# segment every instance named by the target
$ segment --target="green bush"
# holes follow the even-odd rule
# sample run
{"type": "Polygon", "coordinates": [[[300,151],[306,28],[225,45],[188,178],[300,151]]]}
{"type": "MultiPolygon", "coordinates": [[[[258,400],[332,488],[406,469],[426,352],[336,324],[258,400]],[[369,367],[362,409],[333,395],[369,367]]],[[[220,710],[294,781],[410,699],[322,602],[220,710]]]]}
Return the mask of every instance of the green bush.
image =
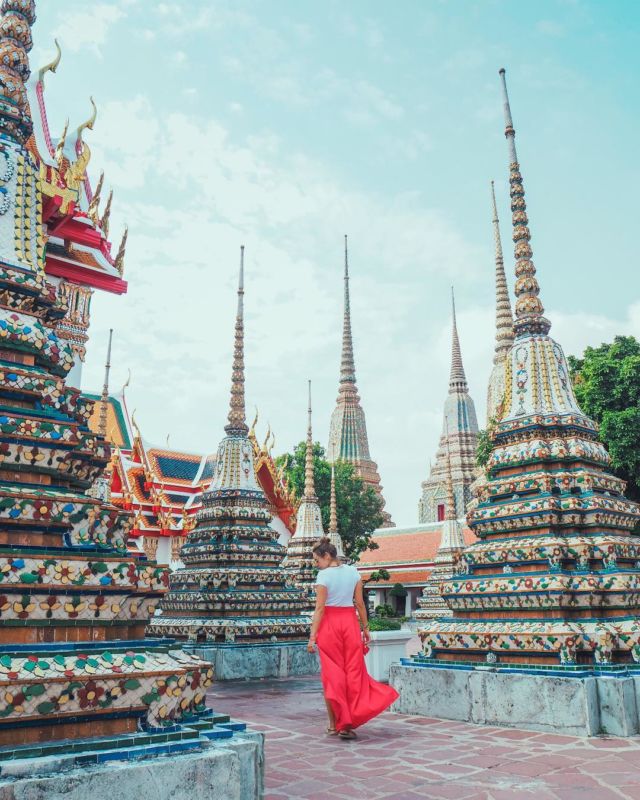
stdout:
{"type": "Polygon", "coordinates": [[[389,604],[380,604],[375,608],[374,613],[376,617],[392,617],[396,615],[395,609],[389,604]]]}
{"type": "Polygon", "coordinates": [[[401,630],[401,623],[395,620],[384,618],[377,618],[375,617],[370,619],[369,624],[370,631],[380,631],[401,630]]]}

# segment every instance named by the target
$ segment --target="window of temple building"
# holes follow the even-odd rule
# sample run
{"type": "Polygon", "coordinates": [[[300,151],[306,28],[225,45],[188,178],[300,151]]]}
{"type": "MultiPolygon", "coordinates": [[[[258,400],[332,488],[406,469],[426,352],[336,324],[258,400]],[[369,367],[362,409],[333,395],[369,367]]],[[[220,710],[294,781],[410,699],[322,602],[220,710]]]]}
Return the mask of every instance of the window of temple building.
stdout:
{"type": "Polygon", "coordinates": [[[445,517],[445,506],[443,503],[439,503],[437,507],[437,521],[443,521],[445,517]]]}

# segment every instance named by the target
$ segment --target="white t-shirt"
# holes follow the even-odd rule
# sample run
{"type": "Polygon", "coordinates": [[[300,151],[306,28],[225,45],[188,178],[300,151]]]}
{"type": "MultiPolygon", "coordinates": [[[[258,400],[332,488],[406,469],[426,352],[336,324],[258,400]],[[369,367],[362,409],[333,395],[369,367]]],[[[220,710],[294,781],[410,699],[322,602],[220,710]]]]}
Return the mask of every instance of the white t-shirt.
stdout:
{"type": "Polygon", "coordinates": [[[355,587],[360,579],[359,571],[353,565],[342,565],[338,567],[328,567],[319,571],[316,580],[316,585],[321,585],[327,587],[327,597],[326,606],[348,607],[352,607],[355,587]]]}

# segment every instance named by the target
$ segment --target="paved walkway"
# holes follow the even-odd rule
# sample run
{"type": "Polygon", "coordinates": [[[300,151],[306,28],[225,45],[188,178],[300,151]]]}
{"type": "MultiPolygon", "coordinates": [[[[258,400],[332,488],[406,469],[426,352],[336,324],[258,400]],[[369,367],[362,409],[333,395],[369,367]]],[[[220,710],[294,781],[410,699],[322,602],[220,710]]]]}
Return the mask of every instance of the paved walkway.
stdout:
{"type": "Polygon", "coordinates": [[[358,740],[350,742],[324,736],[326,721],[318,677],[257,682],[216,684],[209,696],[210,705],[266,733],[266,800],[416,800],[420,798],[454,798],[458,800],[606,800],[640,800],[640,738],[630,740],[610,738],[586,739],[488,727],[387,713],[361,728],[358,740]]]}

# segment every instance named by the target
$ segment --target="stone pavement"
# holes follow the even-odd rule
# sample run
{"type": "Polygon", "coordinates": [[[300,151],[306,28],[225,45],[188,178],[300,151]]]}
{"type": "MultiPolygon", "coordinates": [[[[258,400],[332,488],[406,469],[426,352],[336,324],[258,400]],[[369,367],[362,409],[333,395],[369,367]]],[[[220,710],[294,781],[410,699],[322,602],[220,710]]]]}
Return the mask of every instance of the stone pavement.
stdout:
{"type": "Polygon", "coordinates": [[[458,800],[614,800],[640,800],[640,738],[626,740],[613,738],[584,739],[524,731],[474,726],[470,724],[385,713],[362,728],[357,741],[344,741],[325,736],[326,719],[318,677],[216,684],[209,693],[209,705],[266,733],[266,800],[416,800],[420,798],[454,798],[458,800]]]}

